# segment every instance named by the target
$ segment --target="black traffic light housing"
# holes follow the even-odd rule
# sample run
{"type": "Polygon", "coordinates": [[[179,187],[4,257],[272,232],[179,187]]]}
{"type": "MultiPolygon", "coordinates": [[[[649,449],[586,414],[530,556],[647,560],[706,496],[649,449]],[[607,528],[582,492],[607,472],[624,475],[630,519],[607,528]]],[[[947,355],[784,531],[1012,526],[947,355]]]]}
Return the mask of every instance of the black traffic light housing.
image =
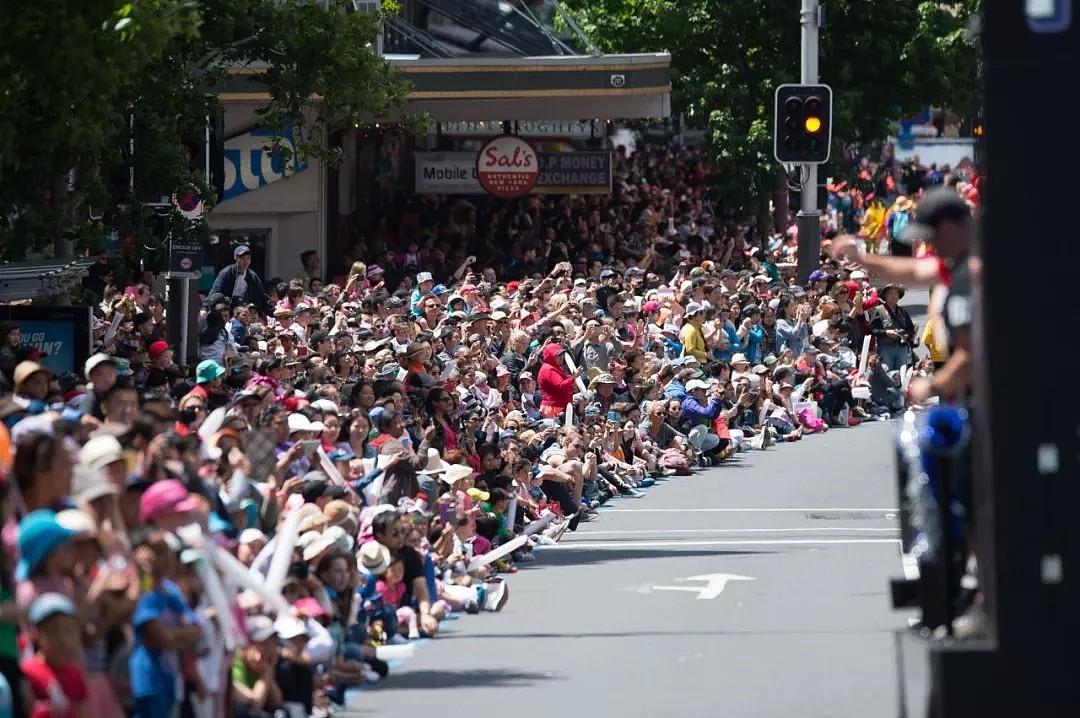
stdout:
{"type": "Polygon", "coordinates": [[[792,164],[823,164],[829,159],[831,145],[832,89],[826,85],[783,84],[777,88],[775,97],[774,154],[778,162],[792,164]]]}

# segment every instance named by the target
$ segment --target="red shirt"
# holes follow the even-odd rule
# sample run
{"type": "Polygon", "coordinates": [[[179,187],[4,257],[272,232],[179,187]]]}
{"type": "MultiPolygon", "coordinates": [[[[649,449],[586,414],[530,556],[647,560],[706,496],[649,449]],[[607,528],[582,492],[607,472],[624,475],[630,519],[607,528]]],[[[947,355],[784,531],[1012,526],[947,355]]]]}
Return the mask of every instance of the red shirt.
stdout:
{"type": "Polygon", "coordinates": [[[31,718],[77,718],[76,705],[87,700],[89,693],[84,670],[73,662],[62,666],[50,666],[42,659],[36,656],[22,662],[21,667],[30,687],[34,700],[31,718]]]}

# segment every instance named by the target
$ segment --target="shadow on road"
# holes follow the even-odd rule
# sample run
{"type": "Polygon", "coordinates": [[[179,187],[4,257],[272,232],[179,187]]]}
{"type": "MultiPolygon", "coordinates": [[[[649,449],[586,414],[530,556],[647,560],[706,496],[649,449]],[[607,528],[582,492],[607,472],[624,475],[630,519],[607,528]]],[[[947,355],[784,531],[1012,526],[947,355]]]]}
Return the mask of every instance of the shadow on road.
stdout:
{"type": "Polygon", "coordinates": [[[511,668],[489,669],[467,668],[463,669],[435,669],[409,670],[391,674],[387,679],[365,687],[363,692],[374,692],[386,688],[397,690],[404,688],[413,689],[509,688],[531,685],[542,680],[559,679],[555,674],[515,670],[511,668]]]}
{"type": "MultiPolygon", "coordinates": [[[[613,563],[624,560],[665,559],[688,557],[713,557],[776,554],[772,551],[714,550],[673,549],[669,547],[660,547],[653,549],[620,549],[616,548],[596,549],[584,548],[591,542],[582,540],[573,544],[582,547],[572,550],[538,551],[538,562],[529,568],[541,569],[549,567],[590,565],[605,563],[613,563]]],[[[603,536],[605,545],[619,541],[603,536]]]]}

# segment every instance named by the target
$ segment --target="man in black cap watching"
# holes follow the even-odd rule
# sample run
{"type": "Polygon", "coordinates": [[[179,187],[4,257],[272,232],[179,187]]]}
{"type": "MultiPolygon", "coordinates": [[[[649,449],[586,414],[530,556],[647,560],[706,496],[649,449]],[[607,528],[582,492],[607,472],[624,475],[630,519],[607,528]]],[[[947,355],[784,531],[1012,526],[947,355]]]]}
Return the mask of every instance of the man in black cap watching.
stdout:
{"type": "Polygon", "coordinates": [[[320,330],[313,333],[310,339],[310,346],[312,351],[322,357],[324,361],[330,357],[334,350],[334,344],[328,332],[324,330],[320,330]]]}
{"type": "Polygon", "coordinates": [[[236,302],[254,305],[262,311],[270,313],[273,307],[261,280],[250,267],[252,259],[250,248],[246,245],[239,245],[234,250],[234,263],[227,266],[219,272],[205,301],[211,306],[218,301],[222,301],[231,306],[236,302]]]}
{"type": "Polygon", "coordinates": [[[324,472],[319,470],[312,470],[303,475],[303,481],[299,492],[306,503],[316,504],[321,509],[332,500],[347,498],[348,494],[347,490],[331,482],[328,475],[324,472]]]}

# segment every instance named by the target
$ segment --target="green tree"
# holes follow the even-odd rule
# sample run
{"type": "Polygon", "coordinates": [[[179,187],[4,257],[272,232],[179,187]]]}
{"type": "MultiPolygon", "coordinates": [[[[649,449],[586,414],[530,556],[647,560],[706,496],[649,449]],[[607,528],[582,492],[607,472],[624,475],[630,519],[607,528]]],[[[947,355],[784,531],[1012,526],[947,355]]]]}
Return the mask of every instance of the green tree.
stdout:
{"type": "MultiPolygon", "coordinates": [[[[672,56],[673,108],[684,113],[690,124],[710,129],[710,151],[715,164],[714,181],[727,206],[753,214],[760,213],[777,184],[777,165],[772,155],[773,96],[777,85],[800,80],[799,0],[695,0],[571,0],[568,4],[586,34],[606,52],[668,51],[672,56]]],[[[835,169],[846,148],[880,140],[886,136],[890,122],[933,105],[947,105],[963,115],[972,113],[978,105],[977,76],[978,49],[967,38],[967,26],[979,0],[926,1],[914,0],[828,0],[825,26],[820,31],[820,77],[834,89],[833,163],[823,169],[822,177],[835,169]]]]}
{"type": "MultiPolygon", "coordinates": [[[[188,183],[200,187],[212,207],[208,184],[184,139],[203,136],[206,116],[222,111],[217,96],[226,82],[239,78],[270,97],[257,111],[269,129],[291,128],[300,139],[299,153],[334,163],[337,151],[323,142],[329,134],[372,116],[383,116],[402,105],[407,86],[372,49],[380,17],[353,12],[350,0],[8,0],[0,17],[0,76],[6,80],[0,99],[0,246],[6,260],[54,245],[58,253],[99,246],[106,230],[139,237],[135,247],[151,242],[152,227],[144,198],[170,194],[188,183]],[[128,168],[134,169],[135,194],[129,193],[128,168]]],[[[175,212],[167,218],[171,232],[197,234],[206,232],[204,221],[189,222],[175,212]]],[[[283,153],[287,151],[275,135],[269,143],[283,153]]]]}

